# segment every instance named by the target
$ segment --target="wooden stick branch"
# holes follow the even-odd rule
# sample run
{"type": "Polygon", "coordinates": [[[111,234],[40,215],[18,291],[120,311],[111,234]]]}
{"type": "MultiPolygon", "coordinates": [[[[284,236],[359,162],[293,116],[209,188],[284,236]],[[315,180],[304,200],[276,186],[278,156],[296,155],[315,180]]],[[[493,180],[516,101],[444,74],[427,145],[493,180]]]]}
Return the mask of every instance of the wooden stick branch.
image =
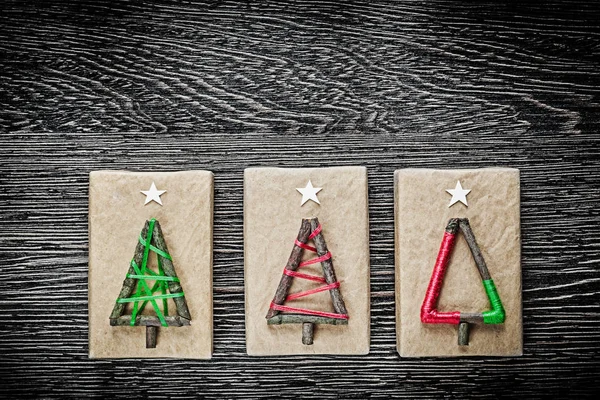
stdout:
{"type": "Polygon", "coordinates": [[[478,324],[483,324],[483,314],[481,313],[469,313],[461,312],[460,315],[460,323],[464,322],[478,324]]]}
{"type": "Polygon", "coordinates": [[[445,229],[445,231],[452,234],[456,234],[458,232],[459,228],[459,219],[457,218],[451,218],[448,223],[445,229]]]}
{"type": "Polygon", "coordinates": [[[149,326],[146,326],[146,348],[156,348],[156,344],[158,333],[158,328],[159,327],[147,325],[149,326]]]}
{"type": "MultiPolygon", "coordinates": [[[[134,291],[137,280],[133,278],[126,278],[124,281],[120,292],[118,298],[129,298],[134,291]]],[[[145,245],[138,240],[135,250],[133,260],[137,265],[141,265],[144,253],[145,245]]],[[[126,304],[124,303],[116,303],[111,313],[110,318],[111,320],[120,317],[124,312],[126,304]]],[[[145,238],[148,232],[149,226],[149,221],[146,221],[141,233],[141,237],[145,238]]],[[[127,273],[132,275],[136,273],[131,265],[127,273]]]]}
{"type": "Polygon", "coordinates": [[[463,346],[467,346],[469,341],[469,323],[465,322],[460,322],[458,328],[458,345],[463,346]]]}
{"type": "MultiPolygon", "coordinates": [[[[143,315],[137,315],[135,321],[134,326],[155,326],[159,327],[162,326],[160,321],[157,316],[143,315]]],[[[165,320],[168,326],[178,327],[190,325],[190,320],[179,316],[165,316],[165,320]]],[[[117,318],[110,318],[110,326],[130,326],[131,320],[131,315],[124,315],[117,318]]]]}
{"type": "Polygon", "coordinates": [[[460,228],[470,249],[479,272],[481,276],[482,280],[490,280],[491,278],[487,266],[469,223],[468,219],[460,219],[459,222],[460,228]]]}
{"type": "Polygon", "coordinates": [[[298,314],[279,314],[267,320],[269,325],[305,323],[309,322],[315,324],[344,325],[348,325],[348,320],[344,319],[333,318],[310,315],[298,314]]]}
{"type": "MultiPolygon", "coordinates": [[[[289,289],[293,281],[293,277],[283,274],[272,302],[279,305],[283,304],[288,294],[289,289]]],[[[292,271],[296,271],[301,261],[303,249],[294,244],[291,254],[285,267],[285,269],[292,271]]],[[[303,219],[301,225],[297,238],[298,241],[305,244],[311,231],[311,224],[309,219],[303,219]]],[[[269,309],[266,318],[269,319],[278,314],[278,310],[269,309]]]]}
{"type": "Polygon", "coordinates": [[[313,344],[314,336],[314,323],[308,322],[306,322],[302,324],[302,343],[305,345],[311,345],[313,344]]]}
{"type": "MultiPolygon", "coordinates": [[[[335,288],[328,291],[331,296],[333,306],[336,312],[340,314],[348,314],[339,288],[335,288]]],[[[330,284],[337,282],[333,265],[332,258],[321,262],[324,275],[327,283],[330,284]]],[[[317,251],[317,255],[320,257],[328,253],[328,249],[322,232],[321,232],[313,238],[317,251]]],[[[311,231],[314,231],[319,225],[318,217],[310,220],[311,227],[311,231]]]]}
{"type": "MultiPolygon", "coordinates": [[[[155,246],[168,254],[170,254],[162,233],[159,222],[157,220],[154,226],[153,239],[155,246]]],[[[173,298],[178,315],[191,321],[191,316],[184,296],[173,298]]],[[[176,278],[177,276],[172,261],[159,255],[157,255],[161,260],[162,265],[165,275],[176,278]]],[[[180,282],[168,281],[169,292],[172,294],[181,293],[183,289],[180,282]]]]}

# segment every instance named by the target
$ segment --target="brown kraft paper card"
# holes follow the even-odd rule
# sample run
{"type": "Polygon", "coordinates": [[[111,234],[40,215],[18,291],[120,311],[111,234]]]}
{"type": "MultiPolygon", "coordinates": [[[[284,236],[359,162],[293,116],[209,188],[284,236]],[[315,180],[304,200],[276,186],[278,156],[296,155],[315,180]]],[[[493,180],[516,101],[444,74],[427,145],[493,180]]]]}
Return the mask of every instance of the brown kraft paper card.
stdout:
{"type": "MultiPolygon", "coordinates": [[[[304,168],[300,169],[258,168],[245,169],[244,178],[244,213],[246,324],[247,351],[249,355],[329,354],[367,354],[369,350],[370,332],[370,318],[367,173],[365,167],[337,167],[333,168],[304,168]],[[322,227],[322,233],[332,257],[333,265],[349,318],[347,325],[314,324],[314,344],[302,344],[302,324],[267,325],[266,316],[298,234],[303,218],[317,217],[322,227]],[[302,195],[295,188],[305,188],[310,180],[314,187],[323,188],[317,194],[320,205],[311,199],[301,206],[302,195]]],[[[290,306],[329,312],[333,312],[331,296],[328,290],[284,303],[290,306]]],[[[294,278],[289,294],[318,287],[320,283],[294,278]]],[[[301,268],[300,272],[323,276],[320,262],[301,268]]],[[[303,261],[316,257],[314,253],[304,250],[303,261]]]]}
{"type": "MultiPolygon", "coordinates": [[[[145,358],[168,357],[199,359],[210,359],[212,351],[212,251],[213,175],[210,171],[156,172],[96,171],[90,173],[89,208],[89,358],[145,358]],[[159,221],[177,276],[180,280],[191,317],[190,326],[159,328],[156,348],[146,348],[145,326],[110,326],[109,317],[119,295],[143,227],[152,217],[159,221]],[[154,201],[144,204],[148,197],[140,191],[148,191],[153,182],[158,190],[167,190],[159,197],[163,206],[154,201]]],[[[157,263],[156,255],[149,255],[148,266],[156,271],[157,263]]],[[[152,307],[147,305],[142,315],[156,315],[152,307]]],[[[168,299],[169,315],[175,312],[173,300],[168,299]]]]}
{"type": "MultiPolygon", "coordinates": [[[[518,170],[505,168],[487,168],[462,170],[406,169],[395,172],[396,309],[397,345],[400,355],[404,357],[449,356],[522,356],[521,256],[520,251],[520,186],[518,170]],[[459,346],[457,342],[458,325],[421,323],[420,311],[449,218],[468,218],[469,222],[505,309],[506,318],[503,324],[470,324],[469,341],[468,346],[459,346]],[[468,207],[459,201],[449,207],[452,195],[445,190],[454,189],[459,180],[464,190],[471,190],[466,196],[468,207]]],[[[438,304],[438,311],[483,312],[491,307],[482,280],[463,234],[459,232],[444,278],[438,304]]]]}

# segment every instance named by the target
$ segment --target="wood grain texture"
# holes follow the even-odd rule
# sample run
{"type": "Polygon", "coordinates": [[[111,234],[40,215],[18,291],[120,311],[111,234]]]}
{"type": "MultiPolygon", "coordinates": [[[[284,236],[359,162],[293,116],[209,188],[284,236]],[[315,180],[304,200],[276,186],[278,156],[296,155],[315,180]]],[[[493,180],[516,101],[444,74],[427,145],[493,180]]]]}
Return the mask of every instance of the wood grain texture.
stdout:
{"type": "Polygon", "coordinates": [[[600,193],[599,4],[594,1],[556,1],[537,6],[517,6],[511,2],[415,1],[391,2],[221,2],[104,2],[97,0],[45,2],[3,1],[0,7],[0,125],[2,153],[0,160],[0,394],[4,397],[78,398],[87,397],[269,398],[292,397],[325,399],[346,398],[484,397],[593,397],[600,389],[600,193]],[[523,358],[401,359],[395,351],[394,285],[393,170],[406,167],[475,167],[506,166],[521,168],[523,281],[524,353],[523,358]],[[245,166],[365,166],[369,168],[372,315],[370,355],[250,358],[245,355],[243,294],[242,181],[245,166]],[[89,170],[110,169],[142,170],[208,169],[215,172],[214,285],[214,358],[210,361],[160,360],[88,360],[87,353],[87,190],[89,170]]]}

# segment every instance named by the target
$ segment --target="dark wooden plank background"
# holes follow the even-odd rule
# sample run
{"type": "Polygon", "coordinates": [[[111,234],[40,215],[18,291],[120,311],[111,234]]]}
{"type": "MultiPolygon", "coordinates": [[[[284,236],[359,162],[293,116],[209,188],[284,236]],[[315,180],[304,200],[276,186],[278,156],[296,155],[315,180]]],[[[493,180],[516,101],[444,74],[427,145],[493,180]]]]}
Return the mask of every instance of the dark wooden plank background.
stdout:
{"type": "Polygon", "coordinates": [[[94,0],[43,2],[3,1],[0,7],[0,260],[0,394],[6,397],[79,398],[90,396],[165,398],[312,397],[317,399],[346,398],[516,396],[532,398],[594,396],[600,389],[600,191],[599,6],[596,1],[557,1],[538,6],[519,6],[510,1],[296,2],[113,2],[94,0]],[[522,170],[523,294],[525,355],[521,358],[401,359],[395,349],[392,171],[405,167],[511,166],[522,170]],[[372,344],[369,356],[252,358],[245,356],[242,212],[242,173],[245,166],[294,166],[364,165],[369,167],[372,312],[372,344]],[[214,293],[214,360],[88,360],[87,353],[87,188],[89,171],[106,168],[140,170],[208,169],[215,172],[214,293]]]}

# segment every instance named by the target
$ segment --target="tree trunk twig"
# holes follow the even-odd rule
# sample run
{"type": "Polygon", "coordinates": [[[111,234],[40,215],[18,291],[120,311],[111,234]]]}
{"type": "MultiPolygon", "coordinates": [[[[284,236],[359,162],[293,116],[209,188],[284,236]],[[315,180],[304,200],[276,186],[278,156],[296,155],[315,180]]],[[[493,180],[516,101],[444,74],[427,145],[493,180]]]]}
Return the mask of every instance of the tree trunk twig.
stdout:
{"type": "Polygon", "coordinates": [[[146,348],[156,348],[156,344],[158,332],[158,328],[159,327],[147,325],[149,326],[146,326],[146,348]]]}
{"type": "MultiPolygon", "coordinates": [[[[153,238],[156,247],[162,250],[168,254],[170,254],[166,243],[164,239],[160,225],[158,221],[156,221],[154,227],[153,238]]],[[[184,296],[173,298],[178,315],[191,321],[191,316],[184,296]]],[[[176,278],[177,276],[174,266],[171,260],[165,258],[158,254],[157,256],[160,257],[162,265],[165,275],[176,278]]],[[[184,292],[180,282],[168,281],[169,293],[174,294],[184,292]]]]}
{"type": "Polygon", "coordinates": [[[304,322],[302,325],[302,343],[305,345],[311,345],[313,344],[314,336],[314,323],[310,322],[304,322]]]}
{"type": "MultiPolygon", "coordinates": [[[[274,297],[272,301],[275,304],[282,305],[286,298],[290,287],[293,281],[293,277],[283,274],[274,297]]],[[[292,271],[296,271],[300,263],[303,252],[303,249],[294,244],[291,254],[285,267],[285,269],[292,271]]],[[[305,244],[311,231],[310,219],[303,219],[301,225],[297,238],[298,241],[305,244]]],[[[266,316],[267,320],[280,313],[278,311],[270,308],[266,316]]]]}
{"type": "Polygon", "coordinates": [[[461,346],[468,346],[469,342],[469,323],[465,322],[460,322],[458,328],[458,345],[461,346]]]}
{"type": "MultiPolygon", "coordinates": [[[[329,290],[335,311],[340,314],[348,314],[339,288],[334,288],[329,290]]],[[[327,283],[330,284],[337,282],[337,280],[333,266],[332,258],[330,258],[321,262],[324,275],[327,283]]],[[[328,249],[322,232],[321,232],[313,238],[317,251],[317,255],[320,257],[328,253],[328,249]]],[[[314,231],[320,225],[317,217],[310,220],[311,227],[311,231],[314,231]]]]}
{"type": "MultiPolygon", "coordinates": [[[[137,280],[133,278],[126,278],[124,281],[120,292],[118,298],[129,298],[134,291],[137,280]]],[[[133,260],[137,265],[141,265],[144,253],[145,245],[143,244],[136,238],[137,243],[134,254],[133,260]]],[[[115,303],[112,311],[110,317],[111,320],[119,317],[124,314],[126,303],[115,303]]],[[[141,232],[141,236],[145,238],[148,232],[149,226],[149,221],[146,222],[141,232]]],[[[136,274],[131,264],[127,273],[131,275],[136,274]]]]}

